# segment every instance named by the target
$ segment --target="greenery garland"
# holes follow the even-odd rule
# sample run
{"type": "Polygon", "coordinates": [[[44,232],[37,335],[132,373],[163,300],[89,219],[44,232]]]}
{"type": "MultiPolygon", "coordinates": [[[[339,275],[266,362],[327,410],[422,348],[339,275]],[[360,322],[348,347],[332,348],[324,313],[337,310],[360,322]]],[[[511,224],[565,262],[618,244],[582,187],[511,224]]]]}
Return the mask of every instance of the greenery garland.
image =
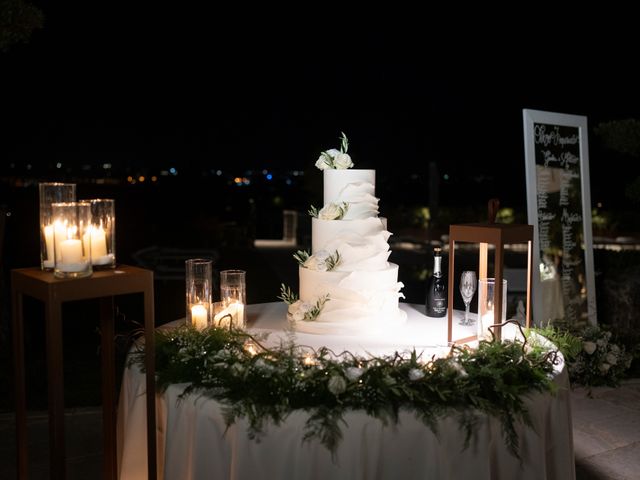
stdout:
{"type": "MultiPolygon", "coordinates": [[[[228,427],[241,417],[247,418],[250,438],[260,438],[268,421],[278,425],[294,410],[305,410],[310,414],[305,426],[304,441],[317,439],[334,454],[342,437],[341,426],[348,410],[362,410],[386,424],[397,424],[400,409],[410,411],[435,433],[438,419],[456,413],[466,435],[465,448],[469,445],[476,424],[482,414],[500,419],[504,439],[511,453],[519,458],[516,421],[531,425],[522,395],[532,391],[553,392],[552,374],[557,355],[539,346],[506,341],[481,341],[477,349],[453,347],[448,357],[424,359],[414,351],[385,356],[363,358],[347,352],[337,354],[324,347],[317,350],[287,342],[273,349],[262,346],[264,337],[258,338],[243,331],[209,328],[199,331],[188,325],[174,329],[156,332],[156,363],[157,385],[162,392],[171,384],[188,384],[181,397],[197,391],[222,403],[226,423],[228,427]]],[[[136,351],[130,360],[144,370],[144,351],[136,351]]]]}

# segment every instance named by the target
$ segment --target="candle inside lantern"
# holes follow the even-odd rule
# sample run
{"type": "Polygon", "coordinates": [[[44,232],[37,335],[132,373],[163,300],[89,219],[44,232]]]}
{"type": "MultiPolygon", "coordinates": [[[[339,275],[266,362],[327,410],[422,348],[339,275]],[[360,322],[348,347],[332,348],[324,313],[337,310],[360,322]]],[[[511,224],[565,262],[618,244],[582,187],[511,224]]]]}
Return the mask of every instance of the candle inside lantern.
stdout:
{"type": "Polygon", "coordinates": [[[44,231],[46,250],[46,258],[43,262],[45,268],[53,268],[54,264],[54,226],[51,224],[44,226],[44,231]]]}
{"type": "Polygon", "coordinates": [[[207,308],[203,305],[199,304],[191,306],[191,314],[192,324],[196,329],[201,330],[208,326],[208,319],[207,308]]]}
{"type": "Polygon", "coordinates": [[[91,224],[83,236],[83,243],[86,252],[91,251],[91,260],[94,265],[102,265],[111,263],[113,259],[111,255],[108,255],[106,240],[106,233],[102,225],[97,226],[91,224]]]}
{"type": "Polygon", "coordinates": [[[244,328],[244,305],[238,302],[234,302],[229,304],[214,316],[214,324],[220,328],[227,328],[231,326],[238,328],[244,328]]]}
{"type": "Polygon", "coordinates": [[[59,246],[60,250],[61,261],[61,265],[66,266],[70,266],[74,264],[79,264],[83,261],[82,250],[82,241],[75,239],[68,239],[60,242],[59,246]]]}
{"type": "Polygon", "coordinates": [[[478,293],[479,291],[478,316],[477,333],[478,339],[488,339],[492,338],[489,327],[493,325],[502,323],[506,320],[507,300],[507,280],[503,278],[502,285],[502,302],[501,319],[495,319],[494,291],[495,287],[495,279],[491,278],[479,280],[478,293]]]}

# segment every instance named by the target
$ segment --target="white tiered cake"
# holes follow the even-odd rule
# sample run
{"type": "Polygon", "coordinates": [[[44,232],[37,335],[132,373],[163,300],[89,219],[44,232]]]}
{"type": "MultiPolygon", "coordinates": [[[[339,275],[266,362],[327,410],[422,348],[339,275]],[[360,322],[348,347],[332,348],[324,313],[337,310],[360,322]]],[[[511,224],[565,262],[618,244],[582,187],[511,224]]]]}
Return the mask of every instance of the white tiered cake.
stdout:
{"type": "MultiPolygon", "coordinates": [[[[378,200],[375,196],[375,170],[341,169],[324,167],[324,206],[312,220],[312,246],[311,257],[303,251],[299,269],[300,299],[289,306],[289,318],[295,320],[294,327],[297,331],[309,333],[355,335],[378,334],[404,322],[407,316],[398,306],[402,283],[398,283],[398,266],[387,261],[390,254],[388,239],[391,234],[386,229],[386,219],[378,217],[378,200]]],[[[334,149],[324,153],[330,159],[330,155],[342,155],[334,149]]],[[[348,164],[353,165],[348,156],[348,164]]]]}

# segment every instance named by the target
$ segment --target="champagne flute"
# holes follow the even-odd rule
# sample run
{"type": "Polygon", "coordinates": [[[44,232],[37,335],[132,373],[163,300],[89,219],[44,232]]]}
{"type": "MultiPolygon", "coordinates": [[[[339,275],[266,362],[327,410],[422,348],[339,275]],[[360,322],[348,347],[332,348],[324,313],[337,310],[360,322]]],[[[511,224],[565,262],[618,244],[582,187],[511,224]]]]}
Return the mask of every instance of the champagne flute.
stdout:
{"type": "Polygon", "coordinates": [[[465,305],[465,312],[463,320],[458,324],[467,326],[472,324],[469,320],[468,316],[469,316],[470,303],[476,291],[477,285],[477,280],[475,271],[463,271],[461,275],[460,284],[460,292],[465,305]]]}

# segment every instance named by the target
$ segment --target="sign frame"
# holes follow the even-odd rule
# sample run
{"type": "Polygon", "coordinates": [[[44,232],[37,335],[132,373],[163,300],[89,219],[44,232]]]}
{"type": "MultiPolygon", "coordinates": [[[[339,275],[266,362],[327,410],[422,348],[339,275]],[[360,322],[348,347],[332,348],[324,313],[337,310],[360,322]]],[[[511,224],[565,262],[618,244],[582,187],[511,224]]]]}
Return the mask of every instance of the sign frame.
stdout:
{"type": "MultiPolygon", "coordinates": [[[[597,315],[594,270],[590,186],[588,144],[587,117],[528,109],[523,110],[525,160],[528,222],[534,226],[534,241],[539,244],[533,249],[533,266],[541,266],[540,253],[541,249],[540,238],[539,198],[536,162],[536,125],[541,124],[562,127],[571,127],[577,129],[579,140],[579,164],[583,244],[578,243],[577,247],[583,251],[584,257],[584,282],[586,290],[587,322],[592,325],[597,325],[597,315]]],[[[534,324],[541,324],[540,319],[543,314],[544,301],[540,275],[533,273],[533,304],[534,324]]]]}

